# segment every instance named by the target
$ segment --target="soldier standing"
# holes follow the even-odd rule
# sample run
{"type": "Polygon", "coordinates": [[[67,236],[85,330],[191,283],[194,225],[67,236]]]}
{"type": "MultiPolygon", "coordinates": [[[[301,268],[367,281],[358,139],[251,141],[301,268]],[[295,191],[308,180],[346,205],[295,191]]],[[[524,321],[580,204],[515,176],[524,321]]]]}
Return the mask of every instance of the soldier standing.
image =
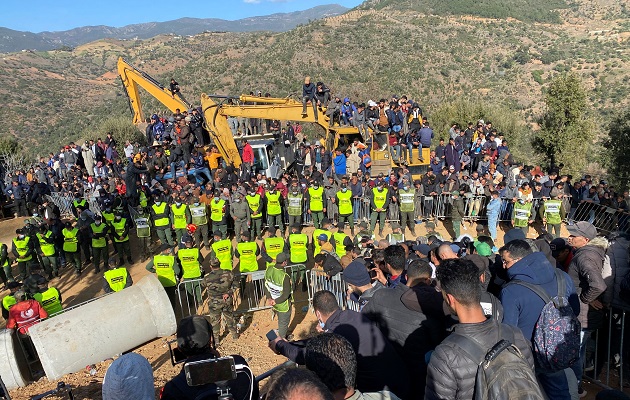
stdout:
{"type": "Polygon", "coordinates": [[[251,222],[251,215],[250,217],[251,210],[248,203],[243,200],[243,193],[237,192],[233,201],[230,206],[230,214],[234,221],[234,232],[237,242],[241,242],[241,233],[249,230],[249,226],[251,222]]]}
{"type": "Polygon", "coordinates": [[[286,338],[291,317],[291,301],[292,295],[291,280],[289,276],[284,270],[290,257],[285,253],[281,253],[276,256],[276,261],[274,265],[267,267],[265,274],[265,291],[267,298],[267,304],[272,306],[278,317],[278,333],[281,338],[286,338]]]}
{"type": "Polygon", "coordinates": [[[216,258],[210,259],[210,270],[204,277],[201,284],[207,290],[209,311],[208,313],[209,321],[215,334],[215,341],[217,346],[219,343],[221,320],[222,317],[227,330],[232,334],[232,339],[237,340],[239,336],[236,319],[234,315],[233,296],[238,284],[234,277],[233,271],[220,268],[220,261],[216,258]]]}
{"type": "Polygon", "coordinates": [[[143,206],[138,206],[137,209],[138,214],[135,219],[136,230],[136,234],[138,239],[141,257],[142,261],[146,261],[150,257],[151,230],[149,216],[144,210],[143,206]]]}
{"type": "Polygon", "coordinates": [[[245,197],[247,202],[250,209],[251,219],[251,235],[256,237],[260,240],[262,239],[261,235],[262,227],[262,211],[263,207],[260,194],[257,194],[254,188],[251,188],[249,194],[245,197]]]}
{"type": "Polygon", "coordinates": [[[403,177],[403,187],[398,189],[398,196],[400,212],[400,223],[404,233],[405,227],[408,227],[413,236],[416,237],[415,226],[415,220],[414,216],[415,212],[415,203],[416,189],[407,183],[406,177],[403,177]]]}
{"type": "Polygon", "coordinates": [[[171,205],[171,221],[172,227],[175,231],[176,237],[176,241],[178,245],[180,244],[182,237],[186,232],[188,224],[192,223],[191,222],[191,216],[190,211],[186,202],[186,194],[182,192],[179,197],[175,199],[175,203],[171,205]]]}
{"type": "Polygon", "coordinates": [[[216,188],[214,192],[214,197],[209,206],[211,212],[210,217],[212,221],[212,229],[215,231],[220,231],[222,235],[222,239],[227,237],[227,209],[228,209],[226,200],[220,198],[221,192],[216,188]]]}
{"type": "Polygon", "coordinates": [[[153,225],[156,229],[156,232],[161,244],[167,244],[172,247],[175,245],[170,228],[170,208],[166,202],[165,203],[161,195],[156,195],[154,203],[151,207],[151,217],[153,225]]]}
{"type": "Polygon", "coordinates": [[[287,231],[290,231],[291,227],[296,224],[301,225],[302,221],[303,207],[302,209],[303,199],[303,195],[301,191],[296,182],[292,183],[292,184],[287,196],[287,201],[288,205],[287,209],[289,218],[288,228],[287,231]]]}
{"type": "Polygon", "coordinates": [[[267,223],[269,228],[274,227],[277,225],[281,231],[284,231],[284,228],[282,220],[282,203],[283,199],[280,192],[276,188],[275,186],[268,186],[268,190],[265,195],[266,199],[267,211],[267,223]]]}
{"type": "Polygon", "coordinates": [[[207,207],[205,203],[201,203],[198,197],[195,197],[192,205],[189,206],[190,210],[192,222],[197,227],[194,233],[195,242],[201,250],[202,243],[209,250],[209,233],[207,213],[207,207]]]}

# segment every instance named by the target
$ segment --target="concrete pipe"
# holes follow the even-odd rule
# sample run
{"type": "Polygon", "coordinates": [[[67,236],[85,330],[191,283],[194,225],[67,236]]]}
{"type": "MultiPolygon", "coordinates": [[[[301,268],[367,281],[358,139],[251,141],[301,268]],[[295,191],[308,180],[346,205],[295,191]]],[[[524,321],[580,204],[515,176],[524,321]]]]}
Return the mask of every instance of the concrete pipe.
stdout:
{"type": "Polygon", "coordinates": [[[133,286],[56,316],[31,327],[29,331],[45,372],[49,380],[56,380],[69,373],[77,372],[89,365],[99,362],[134,348],[158,337],[170,336],[176,332],[176,319],[168,297],[155,275],[148,275],[133,286]]]}
{"type": "Polygon", "coordinates": [[[25,386],[29,381],[24,377],[30,376],[24,356],[20,346],[17,340],[17,335],[13,330],[4,330],[0,331],[0,376],[4,382],[9,391],[16,388],[25,386]]]}

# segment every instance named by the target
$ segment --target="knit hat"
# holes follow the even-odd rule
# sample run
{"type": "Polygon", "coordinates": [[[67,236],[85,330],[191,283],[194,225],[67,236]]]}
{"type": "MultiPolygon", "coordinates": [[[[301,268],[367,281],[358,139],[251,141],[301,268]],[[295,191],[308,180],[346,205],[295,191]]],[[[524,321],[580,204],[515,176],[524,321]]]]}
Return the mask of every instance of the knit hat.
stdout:
{"type": "Polygon", "coordinates": [[[370,285],[371,281],[369,273],[365,265],[357,261],[354,261],[348,265],[343,272],[343,278],[346,283],[351,284],[355,286],[361,286],[370,285]]]}
{"type": "Polygon", "coordinates": [[[111,364],[105,375],[102,387],[102,400],[133,399],[144,400],[155,399],[154,384],[152,367],[146,358],[136,353],[129,353],[120,357],[111,364]]]}

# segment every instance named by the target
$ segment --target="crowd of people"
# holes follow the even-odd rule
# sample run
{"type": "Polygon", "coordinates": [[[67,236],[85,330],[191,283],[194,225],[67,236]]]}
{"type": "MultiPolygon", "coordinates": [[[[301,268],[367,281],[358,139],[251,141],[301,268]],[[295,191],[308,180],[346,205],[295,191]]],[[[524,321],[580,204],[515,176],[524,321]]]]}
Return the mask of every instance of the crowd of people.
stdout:
{"type": "MultiPolygon", "coordinates": [[[[521,382],[547,398],[562,399],[584,393],[581,387],[587,342],[620,295],[628,265],[628,238],[623,233],[608,240],[600,236],[591,219],[568,225],[569,238],[562,239],[562,226],[583,203],[605,206],[626,215],[630,196],[588,176],[575,180],[556,165],[546,171],[515,160],[503,135],[483,119],[463,130],[453,123],[448,139],[435,142],[434,134],[417,103],[398,96],[365,105],[336,97],[322,85],[309,83],[304,88],[304,114],[310,101],[317,116],[318,106],[337,124],[356,126],[363,137],[330,152],[319,143],[308,143],[298,124],[271,122],[263,128],[296,154],[294,164],[276,178],[252,169],[256,160],[247,136],[264,127],[242,133],[239,120],[230,124],[238,133],[243,164],[237,169],[225,163],[216,144],[210,143],[203,129],[201,113],[196,108],[164,118],[157,115],[150,117],[145,145],[126,142],[120,154],[114,135],[78,146],[71,142],[26,170],[8,171],[3,192],[15,216],[29,216],[10,244],[0,247],[1,279],[11,292],[1,301],[7,325],[27,338],[29,325],[63,311],[61,294],[53,284],[62,273],[84,274],[90,266],[106,292],[117,292],[133,284],[127,266],[141,260],[158,278],[175,308],[180,282],[188,297],[209,299],[208,331],[211,338],[198,346],[206,356],[220,341],[221,320],[234,339],[239,337],[231,300],[243,287],[245,274],[264,269],[267,303],[278,316],[277,338],[270,341],[270,347],[313,372],[282,371],[269,390],[282,390],[281,381],[303,384],[326,399],[386,398],[472,399],[478,374],[477,346],[487,351],[504,339],[519,372],[501,372],[503,390],[519,389],[512,382],[521,382]],[[304,268],[320,271],[324,284],[311,300],[322,334],[307,341],[293,342],[290,327],[295,289],[306,282],[304,268]],[[564,299],[563,309],[575,318],[568,320],[566,346],[560,341],[557,356],[541,353],[539,323],[548,310],[545,296],[564,299]],[[371,175],[369,155],[373,144],[389,152],[398,165],[388,173],[371,175]],[[429,167],[420,179],[414,179],[406,164],[414,153],[409,150],[430,147],[429,167]],[[477,222],[477,237],[461,233],[464,221],[477,222]],[[497,248],[499,220],[507,224],[503,247],[497,248]],[[347,294],[333,291],[336,278],[348,286],[347,294]],[[444,218],[447,234],[436,232],[437,216],[444,218]],[[32,310],[35,318],[22,318],[24,309],[32,310]],[[439,201],[444,206],[440,216],[434,212],[439,201]],[[536,228],[536,239],[528,239],[532,225],[536,228]],[[303,228],[312,224],[314,230],[307,235],[303,228]],[[289,270],[291,265],[304,265],[303,269],[289,270]]],[[[175,393],[182,390],[180,384],[169,387],[175,393]]],[[[611,228],[624,225],[618,218],[611,228]]]]}

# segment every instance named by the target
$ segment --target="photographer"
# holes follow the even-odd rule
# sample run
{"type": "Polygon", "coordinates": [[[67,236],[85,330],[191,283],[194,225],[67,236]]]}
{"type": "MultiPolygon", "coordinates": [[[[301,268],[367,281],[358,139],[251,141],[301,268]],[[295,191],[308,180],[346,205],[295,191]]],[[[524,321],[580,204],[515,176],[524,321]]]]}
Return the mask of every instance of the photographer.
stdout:
{"type": "MultiPolygon", "coordinates": [[[[219,358],[220,354],[216,351],[212,327],[205,318],[198,316],[193,316],[182,319],[177,329],[177,341],[178,349],[185,358],[185,363],[219,358]]],[[[218,399],[218,385],[214,383],[209,383],[196,386],[189,386],[187,382],[185,366],[178,375],[166,384],[162,390],[160,400],[213,399],[218,399]]],[[[259,395],[258,387],[253,381],[254,377],[239,373],[235,379],[226,381],[224,387],[228,388],[234,399],[238,400],[247,399],[257,399],[259,395]],[[250,398],[250,392],[253,384],[253,392],[250,398]]],[[[247,366],[246,361],[240,355],[233,355],[235,364],[247,366]]]]}

